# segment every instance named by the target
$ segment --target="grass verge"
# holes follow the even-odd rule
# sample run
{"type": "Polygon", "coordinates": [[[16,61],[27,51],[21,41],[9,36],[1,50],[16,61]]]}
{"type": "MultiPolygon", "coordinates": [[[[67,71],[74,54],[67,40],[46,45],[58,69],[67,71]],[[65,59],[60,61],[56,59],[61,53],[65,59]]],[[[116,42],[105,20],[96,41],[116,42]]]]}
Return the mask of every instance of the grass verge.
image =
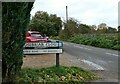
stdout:
{"type": "Polygon", "coordinates": [[[34,84],[36,83],[37,84],[38,82],[40,83],[47,84],[45,83],[50,84],[67,83],[69,84],[74,83],[82,83],[93,80],[100,78],[94,73],[84,69],[76,67],[70,67],[62,66],[58,67],[54,66],[52,67],[44,68],[36,69],[26,68],[22,69],[18,77],[18,82],[23,83],[29,83],[34,82],[34,84]]]}
{"type": "Polygon", "coordinates": [[[99,35],[95,34],[82,34],[78,35],[68,38],[66,38],[66,39],[62,37],[63,38],[61,38],[57,36],[52,38],[52,39],[65,41],[79,44],[87,45],[103,48],[112,49],[116,50],[120,50],[120,43],[118,38],[118,34],[117,33],[115,34],[97,34],[99,35]]]}

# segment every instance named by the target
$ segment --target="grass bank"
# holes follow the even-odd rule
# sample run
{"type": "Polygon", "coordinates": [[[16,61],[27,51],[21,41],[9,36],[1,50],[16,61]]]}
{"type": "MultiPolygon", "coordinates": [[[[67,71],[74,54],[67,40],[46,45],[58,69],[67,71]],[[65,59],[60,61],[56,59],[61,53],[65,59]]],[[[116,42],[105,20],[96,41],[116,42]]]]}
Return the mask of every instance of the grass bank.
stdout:
{"type": "Polygon", "coordinates": [[[93,80],[98,79],[98,77],[95,73],[85,70],[81,68],[75,67],[68,67],[62,66],[58,67],[52,66],[54,67],[42,68],[38,69],[34,69],[26,68],[22,69],[18,77],[18,82],[25,83],[29,83],[33,82],[37,84],[38,84],[39,81],[40,84],[42,83],[47,84],[45,83],[49,84],[53,84],[64,83],[72,84],[71,83],[73,84],[74,83],[84,83],[84,82],[93,80]]]}
{"type": "Polygon", "coordinates": [[[120,45],[118,37],[118,36],[117,32],[116,34],[83,34],[77,35],[73,37],[65,39],[57,37],[53,37],[53,39],[66,41],[80,44],[88,45],[98,47],[112,49],[116,50],[120,50],[120,45]]]}

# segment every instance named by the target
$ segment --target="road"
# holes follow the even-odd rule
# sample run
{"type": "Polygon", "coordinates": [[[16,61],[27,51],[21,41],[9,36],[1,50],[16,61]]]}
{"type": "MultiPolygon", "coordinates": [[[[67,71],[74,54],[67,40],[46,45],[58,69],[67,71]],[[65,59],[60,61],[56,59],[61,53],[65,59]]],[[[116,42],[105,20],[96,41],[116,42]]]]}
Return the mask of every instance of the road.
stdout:
{"type": "Polygon", "coordinates": [[[77,58],[77,60],[81,61],[86,64],[87,64],[91,67],[92,67],[93,70],[98,71],[98,73],[102,75],[103,79],[101,79],[102,81],[113,82],[118,82],[118,51],[114,50],[112,50],[100,48],[93,47],[79,44],[71,43],[67,42],[63,42],[63,46],[64,52],[65,52],[77,58]]]}

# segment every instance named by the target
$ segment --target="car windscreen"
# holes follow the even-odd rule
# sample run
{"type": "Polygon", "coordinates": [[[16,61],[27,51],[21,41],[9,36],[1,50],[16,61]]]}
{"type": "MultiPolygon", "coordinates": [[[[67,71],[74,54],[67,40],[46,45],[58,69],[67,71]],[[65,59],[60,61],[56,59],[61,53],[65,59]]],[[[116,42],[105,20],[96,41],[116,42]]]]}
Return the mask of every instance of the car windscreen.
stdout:
{"type": "Polygon", "coordinates": [[[36,38],[43,38],[41,34],[37,33],[31,33],[31,37],[36,38]]]}

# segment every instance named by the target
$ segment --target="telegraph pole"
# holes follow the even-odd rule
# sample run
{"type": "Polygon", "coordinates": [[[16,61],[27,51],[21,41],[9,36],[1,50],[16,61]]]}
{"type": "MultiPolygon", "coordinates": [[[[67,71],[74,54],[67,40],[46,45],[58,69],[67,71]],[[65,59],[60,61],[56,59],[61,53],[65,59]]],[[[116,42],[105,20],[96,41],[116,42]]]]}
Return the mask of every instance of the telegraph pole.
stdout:
{"type": "Polygon", "coordinates": [[[65,28],[66,36],[67,39],[69,34],[68,31],[69,33],[68,28],[68,7],[66,5],[66,28],[65,26],[66,30],[65,28]]]}
{"type": "Polygon", "coordinates": [[[66,23],[68,23],[68,7],[66,5],[66,23]]]}

